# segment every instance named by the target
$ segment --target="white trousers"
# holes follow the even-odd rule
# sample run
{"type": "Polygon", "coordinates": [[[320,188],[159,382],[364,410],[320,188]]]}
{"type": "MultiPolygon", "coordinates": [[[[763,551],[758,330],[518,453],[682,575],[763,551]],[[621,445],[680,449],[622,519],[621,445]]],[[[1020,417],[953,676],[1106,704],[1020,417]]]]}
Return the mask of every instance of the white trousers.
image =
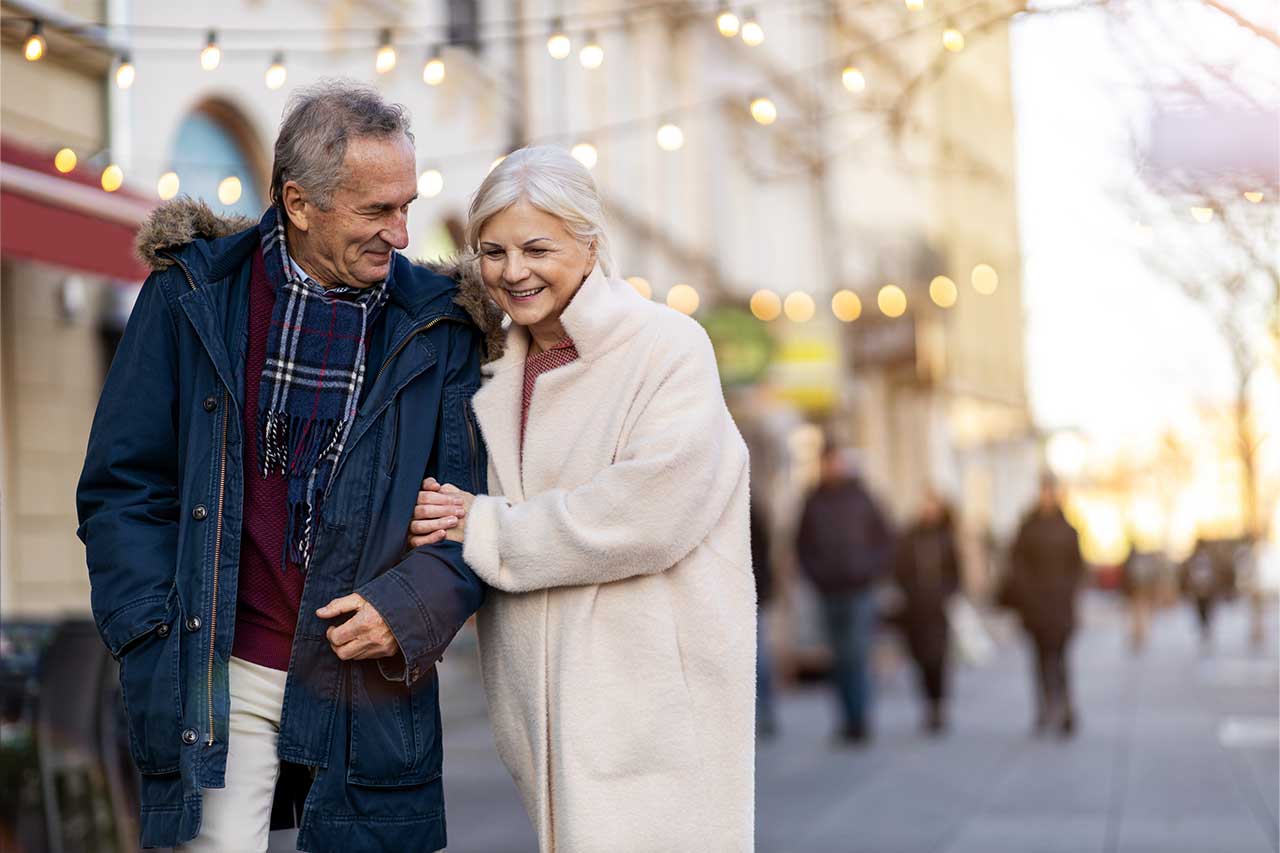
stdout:
{"type": "Polygon", "coordinates": [[[179,853],[264,853],[268,848],[271,813],[279,771],[277,746],[287,674],[233,657],[229,660],[230,727],[224,789],[204,789],[201,831],[193,841],[178,848],[179,853]]]}

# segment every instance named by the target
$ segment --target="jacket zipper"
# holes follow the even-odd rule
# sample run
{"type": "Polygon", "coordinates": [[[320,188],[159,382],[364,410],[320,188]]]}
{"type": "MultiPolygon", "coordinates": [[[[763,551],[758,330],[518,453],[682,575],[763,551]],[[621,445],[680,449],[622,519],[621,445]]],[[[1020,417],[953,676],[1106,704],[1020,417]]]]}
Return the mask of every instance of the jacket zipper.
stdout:
{"type": "MultiPolygon", "coordinates": [[[[228,392],[224,389],[222,396],[223,412],[220,446],[220,461],[219,484],[213,567],[212,592],[210,607],[210,636],[207,660],[207,727],[206,747],[214,745],[214,709],[213,690],[220,570],[220,556],[223,526],[227,464],[227,437],[230,404],[228,392]]],[[[197,290],[194,280],[185,264],[175,256],[165,254],[181,268],[191,291],[197,290]]]]}
{"type": "Polygon", "coordinates": [[[479,493],[479,474],[477,442],[475,432],[475,427],[472,420],[469,401],[464,399],[462,403],[463,410],[462,415],[467,428],[468,437],[471,454],[470,459],[470,470],[472,478],[471,485],[473,493],[479,493]]]}

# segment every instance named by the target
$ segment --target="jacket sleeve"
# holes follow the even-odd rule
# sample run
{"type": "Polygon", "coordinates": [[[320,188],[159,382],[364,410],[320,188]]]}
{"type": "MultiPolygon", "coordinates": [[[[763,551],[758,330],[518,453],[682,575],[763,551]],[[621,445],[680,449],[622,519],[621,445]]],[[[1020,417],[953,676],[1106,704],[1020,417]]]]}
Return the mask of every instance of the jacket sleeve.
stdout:
{"type": "Polygon", "coordinates": [[[179,503],[177,332],[175,318],[160,281],[164,273],[153,273],[144,283],[107,376],[90,433],[83,471],[77,488],[78,536],[85,543],[94,620],[110,652],[117,657],[134,641],[166,619],[166,601],[173,590],[176,573],[179,503]]]}
{"type": "MultiPolygon", "coordinates": [[[[401,562],[356,590],[378,610],[397,640],[401,654],[378,661],[380,671],[386,679],[413,684],[438,661],[458,631],[483,602],[484,585],[465,561],[460,544],[447,541],[410,550],[401,562]]],[[[448,432],[467,428],[460,420],[468,415],[460,411],[453,418],[443,411],[438,419],[433,453],[424,476],[434,476],[440,481],[462,482],[459,478],[446,476],[451,468],[478,473],[477,489],[483,489],[486,464],[483,447],[448,432]],[[460,448],[461,457],[446,461],[453,448],[460,448]]],[[[466,406],[479,383],[480,350],[478,333],[456,327],[450,330],[449,349],[442,400],[446,405],[455,400],[466,406]]]]}
{"type": "Polygon", "coordinates": [[[466,519],[464,551],[469,565],[491,586],[511,592],[575,585],[598,584],[666,570],[687,556],[707,536],[722,517],[747,470],[747,450],[725,406],[711,343],[699,328],[683,340],[665,341],[671,349],[650,381],[654,390],[642,401],[631,432],[612,463],[588,481],[572,489],[551,489],[514,506],[502,497],[478,495],[466,519]]]}

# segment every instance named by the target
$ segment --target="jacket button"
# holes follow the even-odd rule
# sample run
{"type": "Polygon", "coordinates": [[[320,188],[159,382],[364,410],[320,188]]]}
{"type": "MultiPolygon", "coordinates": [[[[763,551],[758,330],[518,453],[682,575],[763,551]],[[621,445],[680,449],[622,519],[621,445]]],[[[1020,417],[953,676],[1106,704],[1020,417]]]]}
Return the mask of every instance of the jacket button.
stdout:
{"type": "Polygon", "coordinates": [[[208,509],[202,504],[201,504],[194,507],[191,514],[193,519],[197,521],[204,521],[208,516],[208,509]]]}
{"type": "Polygon", "coordinates": [[[193,615],[187,618],[185,624],[187,630],[192,633],[199,631],[202,623],[200,617],[193,615]]]}
{"type": "Polygon", "coordinates": [[[162,623],[155,627],[155,633],[160,637],[167,637],[170,632],[170,626],[166,623],[162,623]]]}
{"type": "Polygon", "coordinates": [[[194,729],[188,728],[183,731],[181,736],[183,741],[186,745],[192,745],[196,743],[199,737],[198,733],[194,729]]]}
{"type": "Polygon", "coordinates": [[[206,412],[212,412],[216,410],[218,404],[215,396],[209,396],[204,399],[203,403],[203,407],[206,412]]]}

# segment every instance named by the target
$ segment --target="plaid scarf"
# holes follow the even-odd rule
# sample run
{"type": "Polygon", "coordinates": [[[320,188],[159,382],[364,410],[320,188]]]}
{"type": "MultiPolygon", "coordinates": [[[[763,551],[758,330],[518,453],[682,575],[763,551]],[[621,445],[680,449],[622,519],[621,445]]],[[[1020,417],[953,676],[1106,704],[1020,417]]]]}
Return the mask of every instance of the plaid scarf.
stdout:
{"type": "Polygon", "coordinates": [[[330,484],[330,478],[342,453],[357,407],[364,378],[367,335],[387,297],[387,281],[366,289],[338,285],[327,289],[295,270],[288,254],[284,221],[274,206],[261,219],[259,231],[267,278],[276,293],[259,390],[258,433],[262,477],[278,473],[288,478],[288,506],[284,565],[291,563],[306,571],[312,554],[313,524],[330,484]]]}

